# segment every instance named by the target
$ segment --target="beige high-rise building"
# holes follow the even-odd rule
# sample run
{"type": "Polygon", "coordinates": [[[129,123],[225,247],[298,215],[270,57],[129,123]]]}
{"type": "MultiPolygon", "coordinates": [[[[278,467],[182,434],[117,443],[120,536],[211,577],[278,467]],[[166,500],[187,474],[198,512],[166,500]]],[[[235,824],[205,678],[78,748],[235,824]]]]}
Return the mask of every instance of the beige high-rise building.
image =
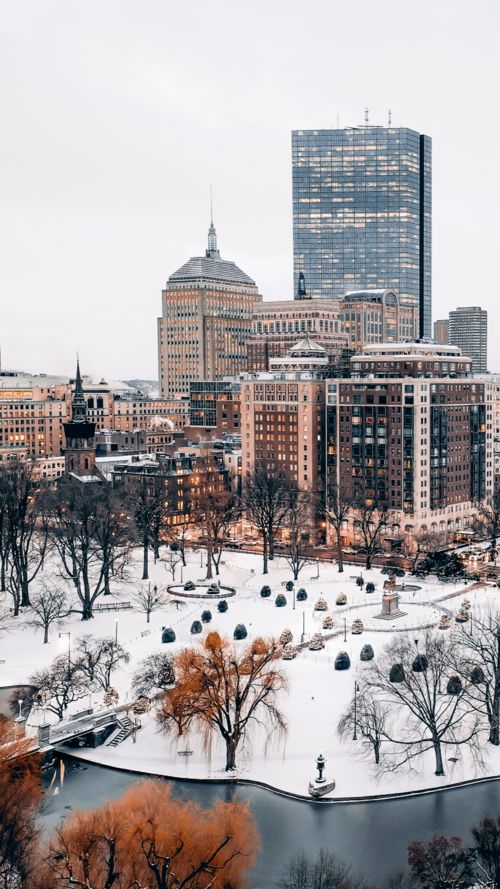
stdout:
{"type": "Polygon", "coordinates": [[[216,232],[212,221],[209,230],[207,251],[204,256],[192,258],[172,275],[162,293],[162,317],[158,319],[158,346],[160,393],[166,399],[189,393],[189,382],[199,380],[219,380],[246,370],[246,344],[251,334],[251,322],[254,306],[262,301],[255,282],[232,262],[222,259],[218,250],[216,232]]]}

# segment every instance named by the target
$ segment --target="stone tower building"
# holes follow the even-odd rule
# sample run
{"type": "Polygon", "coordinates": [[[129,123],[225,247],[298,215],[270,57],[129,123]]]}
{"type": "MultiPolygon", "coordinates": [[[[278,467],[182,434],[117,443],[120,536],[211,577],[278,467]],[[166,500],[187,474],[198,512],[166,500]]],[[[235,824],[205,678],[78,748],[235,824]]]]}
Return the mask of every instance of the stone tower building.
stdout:
{"type": "Polygon", "coordinates": [[[64,450],[65,462],[65,474],[83,479],[95,476],[95,423],[88,420],[86,400],[83,391],[79,362],[77,359],[75,387],[72,399],[72,408],[71,421],[64,423],[66,446],[64,450]]]}

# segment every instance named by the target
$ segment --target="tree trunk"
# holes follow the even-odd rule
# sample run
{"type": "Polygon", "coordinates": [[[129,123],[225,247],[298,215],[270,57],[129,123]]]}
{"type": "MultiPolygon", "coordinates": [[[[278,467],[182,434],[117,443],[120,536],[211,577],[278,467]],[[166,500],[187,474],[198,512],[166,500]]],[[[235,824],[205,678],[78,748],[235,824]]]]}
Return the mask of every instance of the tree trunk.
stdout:
{"type": "Polygon", "coordinates": [[[207,545],[207,563],[206,580],[213,578],[212,566],[213,558],[211,549],[209,545],[207,545]]]}
{"type": "Polygon", "coordinates": [[[104,574],[104,595],[109,595],[111,594],[110,587],[110,575],[109,568],[108,565],[105,569],[104,574]]]}
{"type": "Polygon", "coordinates": [[[146,534],[143,539],[143,569],[142,580],[146,580],[149,579],[148,566],[149,544],[148,538],[146,534]]]}
{"type": "Polygon", "coordinates": [[[343,550],[341,534],[339,529],[337,529],[337,552],[338,570],[339,574],[343,572],[343,550]]]}
{"type": "Polygon", "coordinates": [[[490,719],[490,724],[489,741],[493,746],[500,746],[500,689],[494,692],[492,701],[490,719]]]}
{"type": "Polygon", "coordinates": [[[439,739],[435,738],[433,742],[436,764],[435,775],[440,776],[444,776],[445,773],[443,763],[441,745],[439,739]]]}
{"type": "Polygon", "coordinates": [[[268,574],[268,550],[267,537],[263,534],[263,574],[268,574]]]}
{"type": "Polygon", "coordinates": [[[226,740],[226,765],[225,770],[228,771],[236,769],[236,755],[238,742],[233,736],[226,740]]]}
{"type": "Polygon", "coordinates": [[[371,560],[372,556],[370,552],[366,555],[365,568],[367,570],[369,570],[371,567],[371,560]]]}
{"type": "Polygon", "coordinates": [[[378,764],[380,763],[380,741],[376,741],[374,744],[375,763],[378,764]]]}
{"type": "Polygon", "coordinates": [[[24,577],[21,583],[21,607],[30,607],[31,603],[29,597],[29,587],[26,579],[24,577]]]}
{"type": "Polygon", "coordinates": [[[147,622],[149,625],[150,621],[150,611],[148,611],[146,612],[147,616],[147,622]]]}
{"type": "Polygon", "coordinates": [[[48,642],[49,628],[47,624],[44,628],[44,641],[43,639],[44,644],[47,644],[48,642]]]}
{"type": "Polygon", "coordinates": [[[82,616],[82,622],[93,618],[92,605],[90,598],[85,597],[83,601],[82,616]]]}
{"type": "Polygon", "coordinates": [[[268,528],[268,550],[269,554],[268,556],[270,561],[274,559],[274,533],[272,528],[268,528]]]}
{"type": "Polygon", "coordinates": [[[5,593],[6,589],[6,570],[5,559],[2,559],[0,578],[0,591],[5,593]]]}

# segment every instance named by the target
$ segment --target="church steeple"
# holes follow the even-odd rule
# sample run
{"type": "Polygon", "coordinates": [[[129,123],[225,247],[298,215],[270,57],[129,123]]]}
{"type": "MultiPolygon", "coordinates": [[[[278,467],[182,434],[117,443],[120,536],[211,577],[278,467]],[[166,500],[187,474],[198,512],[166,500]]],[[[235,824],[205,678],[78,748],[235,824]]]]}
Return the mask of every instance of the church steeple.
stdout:
{"type": "Polygon", "coordinates": [[[206,252],[206,258],[220,258],[220,254],[217,247],[217,238],[216,231],[213,220],[213,209],[212,190],[212,186],[210,186],[210,211],[211,219],[208,234],[208,244],[206,252]]]}
{"type": "Polygon", "coordinates": [[[77,363],[75,383],[75,387],[72,399],[72,421],[78,423],[87,422],[87,409],[85,397],[83,392],[83,388],[79,362],[79,358],[77,358],[77,363]]]}

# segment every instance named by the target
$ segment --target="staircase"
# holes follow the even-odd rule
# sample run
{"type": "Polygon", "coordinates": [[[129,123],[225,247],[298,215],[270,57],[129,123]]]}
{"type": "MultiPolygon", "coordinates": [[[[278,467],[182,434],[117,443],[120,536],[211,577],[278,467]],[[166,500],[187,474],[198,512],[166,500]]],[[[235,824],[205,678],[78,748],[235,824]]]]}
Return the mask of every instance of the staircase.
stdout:
{"type": "Polygon", "coordinates": [[[119,730],[108,743],[107,746],[116,747],[126,739],[131,734],[135,727],[135,725],[128,716],[124,716],[117,719],[117,726],[119,730]]]}

